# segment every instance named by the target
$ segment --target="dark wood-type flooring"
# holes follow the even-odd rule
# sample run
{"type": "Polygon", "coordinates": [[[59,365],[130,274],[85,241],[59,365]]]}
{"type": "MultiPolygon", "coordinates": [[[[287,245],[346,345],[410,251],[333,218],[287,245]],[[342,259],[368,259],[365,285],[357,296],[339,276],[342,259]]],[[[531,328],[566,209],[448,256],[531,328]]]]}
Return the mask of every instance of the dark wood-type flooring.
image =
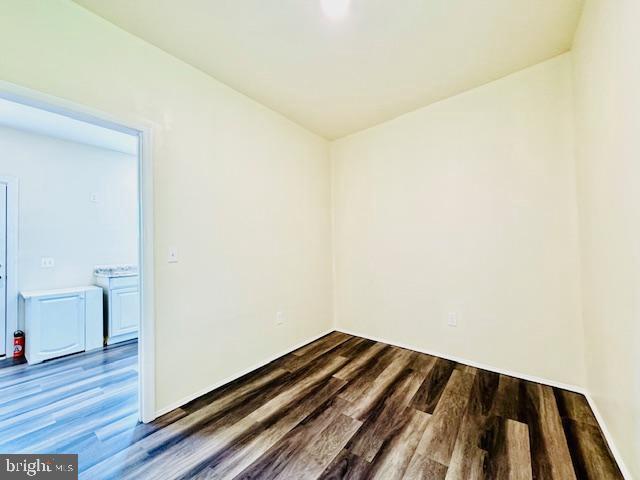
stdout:
{"type": "Polygon", "coordinates": [[[136,423],[136,342],[94,353],[78,355],[35,366],[17,365],[0,370],[0,452],[78,452],[82,479],[229,479],[496,479],[622,479],[585,397],[574,393],[502,375],[342,333],[334,332],[146,425],[136,423]]]}

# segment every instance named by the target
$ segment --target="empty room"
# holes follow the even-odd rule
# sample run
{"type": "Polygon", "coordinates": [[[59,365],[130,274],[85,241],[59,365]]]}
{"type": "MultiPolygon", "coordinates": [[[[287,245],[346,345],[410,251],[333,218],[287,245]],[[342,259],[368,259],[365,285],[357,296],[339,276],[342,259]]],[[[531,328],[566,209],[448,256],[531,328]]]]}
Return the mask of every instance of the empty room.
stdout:
{"type": "Polygon", "coordinates": [[[0,0],[0,477],[80,479],[338,479],[523,480],[640,479],[640,15],[640,1],[631,0],[0,0]]]}

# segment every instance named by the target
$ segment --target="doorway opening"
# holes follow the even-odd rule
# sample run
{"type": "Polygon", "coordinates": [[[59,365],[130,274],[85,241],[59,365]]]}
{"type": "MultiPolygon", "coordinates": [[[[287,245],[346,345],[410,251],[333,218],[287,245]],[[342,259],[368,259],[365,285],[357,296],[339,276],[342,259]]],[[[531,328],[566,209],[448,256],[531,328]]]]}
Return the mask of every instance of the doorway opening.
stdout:
{"type": "MultiPolygon", "coordinates": [[[[116,121],[101,113],[9,84],[0,84],[0,394],[0,450],[6,452],[35,453],[74,453],[76,442],[103,441],[134,430],[140,421],[149,422],[155,418],[153,374],[153,324],[152,173],[150,159],[150,128],[116,121]]],[[[81,465],[93,459],[80,459],[81,465]]]]}

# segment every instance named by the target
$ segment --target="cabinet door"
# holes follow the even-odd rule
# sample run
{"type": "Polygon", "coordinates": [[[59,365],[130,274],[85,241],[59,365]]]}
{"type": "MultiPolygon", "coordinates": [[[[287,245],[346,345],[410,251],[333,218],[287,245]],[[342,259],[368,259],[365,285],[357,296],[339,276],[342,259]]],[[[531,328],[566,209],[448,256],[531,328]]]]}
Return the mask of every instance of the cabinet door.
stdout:
{"type": "Polygon", "coordinates": [[[138,287],[130,287],[116,289],[111,291],[111,311],[110,320],[111,322],[109,335],[113,337],[124,334],[136,332],[138,330],[140,310],[138,287]]]}
{"type": "Polygon", "coordinates": [[[46,296],[32,299],[32,310],[28,315],[27,324],[28,346],[34,347],[30,353],[34,362],[57,357],[81,351],[85,349],[85,300],[83,294],[66,294],[46,296]]]}

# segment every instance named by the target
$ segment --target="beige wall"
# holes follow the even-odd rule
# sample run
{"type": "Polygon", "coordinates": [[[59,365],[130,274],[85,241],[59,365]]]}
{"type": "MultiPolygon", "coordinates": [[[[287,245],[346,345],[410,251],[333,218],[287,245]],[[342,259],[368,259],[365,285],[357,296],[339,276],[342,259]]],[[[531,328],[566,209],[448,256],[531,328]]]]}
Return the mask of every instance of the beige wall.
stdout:
{"type": "Polygon", "coordinates": [[[576,385],[584,385],[583,335],[580,314],[579,269],[574,157],[573,152],[570,58],[566,54],[505,78],[332,143],[335,221],[335,294],[337,327],[513,371],[576,385]],[[458,313],[458,327],[447,327],[447,312],[458,313]]]}
{"type": "Polygon", "coordinates": [[[327,142],[191,67],[67,1],[3,0],[0,18],[0,78],[120,116],[154,123],[156,290],[156,352],[157,408],[163,408],[328,329],[331,323],[330,172],[327,142]],[[178,246],[180,263],[166,264],[168,247],[178,246]],[[276,311],[285,311],[285,325],[275,326],[276,311]]]}
{"type": "Polygon", "coordinates": [[[628,467],[636,478],[640,478],[640,55],[638,51],[640,44],[640,3],[636,0],[587,0],[574,45],[574,68],[579,205],[581,229],[583,269],[583,307],[586,336],[587,380],[589,389],[628,467]]]}

